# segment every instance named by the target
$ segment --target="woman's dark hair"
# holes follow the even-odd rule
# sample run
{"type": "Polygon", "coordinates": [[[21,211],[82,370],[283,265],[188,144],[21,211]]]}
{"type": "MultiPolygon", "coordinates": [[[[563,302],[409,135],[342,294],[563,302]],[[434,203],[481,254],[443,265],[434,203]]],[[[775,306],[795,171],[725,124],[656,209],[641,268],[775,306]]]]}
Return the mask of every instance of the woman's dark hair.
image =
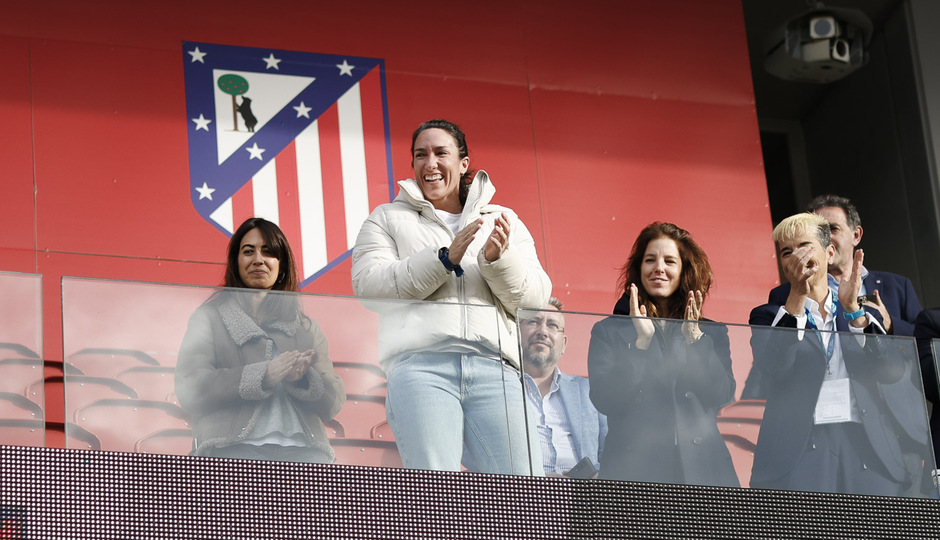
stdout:
{"type": "Polygon", "coordinates": [[[240,225],[231,238],[227,250],[226,268],[222,285],[226,287],[247,288],[240,275],[238,261],[241,244],[246,234],[253,229],[258,229],[267,247],[277,258],[279,262],[279,273],[272,290],[291,291],[298,291],[298,285],[295,261],[286,236],[277,225],[262,218],[253,217],[248,219],[240,225]]]}
{"type": "MultiPolygon", "coordinates": [[[[440,119],[425,121],[413,133],[411,146],[412,166],[413,166],[414,147],[417,138],[424,130],[435,128],[444,130],[454,138],[458,152],[458,157],[462,159],[469,156],[469,150],[466,141],[465,135],[457,125],[451,122],[440,119]]],[[[465,204],[471,183],[475,175],[476,170],[468,168],[468,170],[461,176],[459,190],[459,200],[462,207],[465,204]]]]}
{"type": "Polygon", "coordinates": [[[618,283],[618,288],[625,292],[630,283],[636,283],[640,305],[645,305],[649,316],[655,317],[679,319],[683,318],[689,291],[701,291],[706,296],[712,284],[713,276],[708,257],[702,248],[695,242],[687,231],[671,223],[663,222],[654,222],[641,231],[634,244],[627,263],[621,268],[621,277],[618,283]],[[667,313],[659,313],[642,284],[641,275],[641,265],[649,243],[657,238],[669,238],[676,242],[682,263],[682,267],[678,286],[676,290],[667,300],[667,313]]]}

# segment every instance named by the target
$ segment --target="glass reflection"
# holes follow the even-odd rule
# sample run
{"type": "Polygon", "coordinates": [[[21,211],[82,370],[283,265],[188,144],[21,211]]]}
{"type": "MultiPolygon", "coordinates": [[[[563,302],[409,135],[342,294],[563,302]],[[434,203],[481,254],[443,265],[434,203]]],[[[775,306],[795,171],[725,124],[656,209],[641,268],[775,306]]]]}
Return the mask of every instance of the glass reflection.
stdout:
{"type": "Polygon", "coordinates": [[[567,369],[567,362],[560,362],[569,342],[565,327],[565,314],[561,312],[562,303],[552,296],[547,309],[539,311],[520,310],[518,322],[527,401],[538,435],[544,473],[551,476],[565,476],[575,478],[596,478],[608,431],[607,418],[598,412],[590,400],[588,378],[563,372],[559,364],[567,369]]]}
{"type": "Polygon", "coordinates": [[[937,407],[940,403],[940,389],[938,389],[938,365],[937,359],[940,352],[940,307],[924,309],[918,314],[915,320],[913,333],[916,339],[921,371],[924,385],[924,391],[930,417],[930,426],[931,438],[936,463],[940,463],[940,416],[937,412],[937,407]]]}
{"type": "Polygon", "coordinates": [[[753,327],[754,366],[764,381],[767,403],[755,455],[750,487],[897,496],[914,487],[919,489],[925,467],[923,461],[928,446],[922,387],[910,340],[880,335],[824,332],[816,330],[768,329],[753,327]]]}
{"type": "Polygon", "coordinates": [[[733,400],[735,387],[727,328],[722,325],[660,319],[612,316],[596,323],[592,330],[588,362],[591,385],[591,399],[598,410],[607,415],[610,428],[600,478],[651,482],[732,486],[739,485],[730,453],[718,429],[716,420],[719,409],[733,400]],[[638,345],[638,327],[652,325],[652,339],[638,345]],[[696,324],[695,337],[690,337],[683,325],[696,324]]]}
{"type": "MultiPolygon", "coordinates": [[[[399,444],[386,416],[387,377],[380,362],[421,328],[399,328],[395,319],[399,313],[415,313],[426,307],[432,320],[458,318],[475,309],[481,333],[494,336],[499,320],[492,306],[374,300],[239,288],[206,288],[75,278],[63,279],[63,339],[67,371],[64,379],[70,448],[90,448],[119,451],[332,462],[338,464],[402,467],[399,444]],[[289,351],[311,354],[311,366],[298,378],[287,373],[279,383],[266,387],[264,377],[274,358],[289,351]],[[255,440],[272,455],[250,452],[236,456],[224,448],[255,440]],[[288,438],[279,426],[273,438],[260,431],[280,421],[295,428],[288,438]],[[284,420],[285,409],[293,416],[295,421],[284,420]],[[314,396],[322,384],[322,396],[314,396]]],[[[485,394],[504,420],[496,435],[503,441],[518,440],[525,449],[527,429],[520,425],[511,432],[505,421],[506,393],[521,401],[522,387],[518,374],[494,358],[489,362],[505,374],[498,389],[485,394]]],[[[472,462],[468,453],[467,470],[487,465],[472,462]]],[[[422,422],[424,412],[403,421],[422,422]]],[[[515,474],[529,474],[529,461],[524,469],[515,474]]]]}
{"type": "Polygon", "coordinates": [[[41,323],[41,275],[0,272],[0,306],[5,306],[0,312],[0,434],[4,443],[28,446],[45,446],[45,403],[44,364],[42,356],[41,323]]]}
{"type": "MultiPolygon", "coordinates": [[[[929,476],[935,465],[920,367],[913,338],[832,333],[844,350],[859,421],[848,427],[845,442],[861,449],[862,463],[837,458],[832,466],[855,483],[831,483],[825,474],[804,474],[805,456],[820,448],[819,426],[814,419],[819,392],[807,399],[805,364],[826,364],[816,331],[698,322],[702,336],[689,344],[679,320],[653,320],[657,332],[646,350],[636,351],[628,339],[636,329],[632,318],[563,312],[552,309],[518,313],[519,346],[532,401],[544,381],[558,384],[568,428],[550,433],[559,472],[578,477],[592,477],[584,458],[606,478],[606,471],[626,471],[619,480],[673,482],[681,471],[683,483],[854,493],[872,493],[864,482],[872,470],[889,475],[894,494],[928,498],[936,493],[929,476]],[[730,467],[705,466],[696,454],[708,437],[724,445],[714,454],[730,460],[730,467]],[[758,399],[740,399],[744,379],[761,370],[766,392],[758,399]],[[800,483],[780,484],[779,470],[800,471],[800,483]],[[561,376],[577,381],[576,399],[562,388],[561,376]],[[554,366],[548,380],[529,368],[554,366]],[[609,421],[610,432],[604,441],[602,420],[609,421]],[[558,452],[558,441],[577,442],[558,452]],[[607,371],[594,371],[607,362],[607,371]]],[[[329,342],[324,354],[348,395],[341,408],[331,404],[318,418],[338,464],[401,467],[400,448],[386,415],[388,380],[379,360],[411,338],[395,320],[396,314],[424,309],[434,318],[459,317],[467,309],[489,309],[494,326],[499,318],[487,307],[270,292],[256,306],[250,289],[217,289],[69,278],[63,280],[63,307],[66,403],[70,448],[187,454],[202,440],[199,412],[216,413],[189,404],[224,394],[240,402],[237,415],[249,418],[269,408],[238,396],[242,378],[225,387],[218,378],[202,385],[199,373],[176,387],[173,374],[184,372],[194,353],[230,358],[238,346],[218,311],[220,304],[238,307],[262,331],[292,317],[277,315],[274,299],[284,300],[311,342],[295,350],[319,350],[320,338],[329,342]],[[222,349],[207,332],[213,329],[232,342],[222,349]]],[[[244,342],[263,356],[292,347],[260,335],[244,342]]],[[[530,433],[534,441],[546,433],[534,424],[550,416],[533,401],[530,433]]],[[[504,392],[523,392],[515,371],[507,375],[504,392]]],[[[224,430],[226,421],[210,421],[205,433],[224,430]]],[[[508,437],[528,438],[525,428],[516,432],[502,431],[508,437]]],[[[496,393],[496,401],[505,407],[505,394],[496,393]]],[[[467,454],[464,468],[477,468],[467,454]]],[[[302,415],[304,425],[317,422],[302,415]]]]}
{"type": "Polygon", "coordinates": [[[287,238],[276,224],[255,216],[243,222],[233,234],[228,245],[223,285],[228,289],[213,294],[192,316],[181,347],[176,372],[176,389],[181,406],[193,416],[194,454],[221,457],[321,463],[333,463],[335,456],[322,423],[337,414],[346,399],[343,381],[335,372],[329,357],[327,341],[318,324],[303,312],[298,296],[286,293],[298,291],[297,269],[287,238]]]}
{"type": "MultiPolygon", "coordinates": [[[[684,321],[650,319],[657,327],[649,348],[636,350],[634,318],[561,312],[559,319],[542,309],[537,318],[520,311],[520,342],[524,360],[537,365],[539,355],[556,358],[566,375],[589,376],[590,402],[565,400],[562,412],[572,431],[560,430],[564,438],[583,429],[578,420],[596,410],[606,414],[610,431],[599,455],[600,478],[668,483],[753,487],[791,490],[920,497],[937,496],[930,475],[936,465],[927,420],[924,388],[914,342],[911,338],[868,334],[832,333],[822,336],[814,330],[729,325],[699,321],[702,337],[690,343],[680,328],[684,321]],[[836,395],[826,418],[816,411],[826,367],[824,344],[831,338],[843,348],[850,384],[847,404],[836,395]],[[760,398],[742,399],[739,388],[754,371],[761,371],[764,391],[760,398]],[[828,471],[822,472],[814,460],[828,443],[828,471]],[[553,350],[553,344],[562,343],[564,348],[553,350]]],[[[547,416],[536,410],[540,433],[557,435],[547,416]]],[[[534,375],[529,385],[530,397],[540,388],[534,375]]],[[[559,437],[550,439],[557,446],[559,437]]]]}
{"type": "Polygon", "coordinates": [[[323,424],[339,412],[345,400],[344,382],[335,372],[329,357],[327,339],[316,322],[303,313],[296,295],[266,291],[227,289],[216,293],[192,315],[181,346],[176,372],[176,391],[180,404],[193,417],[194,454],[216,457],[331,463],[335,457],[323,424]]]}

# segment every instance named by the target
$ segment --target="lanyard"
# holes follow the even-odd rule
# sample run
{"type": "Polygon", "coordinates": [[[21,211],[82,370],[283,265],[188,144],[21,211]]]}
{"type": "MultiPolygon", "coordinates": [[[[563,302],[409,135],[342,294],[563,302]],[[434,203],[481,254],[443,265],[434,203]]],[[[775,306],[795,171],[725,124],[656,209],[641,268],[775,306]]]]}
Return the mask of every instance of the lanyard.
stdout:
{"type": "MultiPolygon", "coordinates": [[[[834,352],[834,344],[837,336],[832,333],[829,333],[830,338],[829,339],[828,345],[825,344],[822,335],[817,326],[813,317],[808,308],[804,307],[804,310],[807,317],[807,326],[814,330],[821,344],[824,348],[826,352],[826,365],[827,373],[831,375],[830,363],[834,352]]],[[[834,300],[831,305],[831,311],[834,322],[838,311],[838,305],[834,300]]]]}

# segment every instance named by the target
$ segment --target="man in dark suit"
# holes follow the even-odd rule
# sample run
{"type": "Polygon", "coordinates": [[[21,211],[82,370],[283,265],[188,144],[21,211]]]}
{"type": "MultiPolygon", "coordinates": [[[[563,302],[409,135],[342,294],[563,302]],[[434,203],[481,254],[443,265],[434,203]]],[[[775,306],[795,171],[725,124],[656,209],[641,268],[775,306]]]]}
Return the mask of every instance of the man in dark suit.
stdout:
{"type": "MultiPolygon", "coordinates": [[[[909,278],[888,272],[872,271],[863,266],[860,294],[866,296],[865,306],[878,310],[886,332],[893,335],[913,336],[914,320],[922,308],[909,278]]],[[[835,195],[823,195],[811,200],[806,210],[822,216],[829,222],[832,244],[835,250],[834,259],[828,270],[830,287],[834,292],[838,290],[839,282],[850,274],[855,248],[859,245],[863,234],[860,217],[857,210],[848,198],[835,195]]],[[[770,291],[769,303],[784,303],[789,291],[789,283],[785,283],[770,291]]]]}
{"type": "Polygon", "coordinates": [[[837,295],[829,288],[827,271],[836,254],[830,239],[830,224],[820,216],[804,212],[783,220],[772,232],[780,264],[790,286],[785,302],[760,306],[750,313],[754,324],[777,327],[781,330],[754,330],[755,364],[766,379],[767,401],[754,461],[750,487],[776,489],[883,495],[900,495],[909,483],[896,430],[881,394],[881,387],[899,382],[905,373],[904,356],[886,353],[885,341],[869,334],[885,334],[880,322],[859,304],[863,251],[854,253],[849,273],[841,280],[837,295]],[[852,332],[836,334],[834,329],[852,332]]]}
{"type": "MultiPolygon", "coordinates": [[[[935,464],[940,463],[940,408],[940,390],[938,390],[938,380],[932,346],[932,341],[940,339],[940,307],[924,309],[915,319],[914,330],[914,335],[917,340],[921,369],[923,376],[924,388],[926,400],[931,403],[933,408],[930,420],[930,426],[935,460],[935,464]]],[[[936,352],[940,355],[940,347],[936,352]]]]}
{"type": "MultiPolygon", "coordinates": [[[[520,338],[523,349],[523,364],[526,392],[535,415],[541,443],[545,474],[566,474],[586,457],[594,468],[598,466],[607,432],[607,418],[597,411],[590,400],[588,379],[563,373],[556,366],[567,345],[561,302],[554,297],[549,300],[549,306],[543,311],[532,312],[520,320],[520,338]]],[[[587,468],[589,476],[593,476],[591,468],[587,468]]]]}

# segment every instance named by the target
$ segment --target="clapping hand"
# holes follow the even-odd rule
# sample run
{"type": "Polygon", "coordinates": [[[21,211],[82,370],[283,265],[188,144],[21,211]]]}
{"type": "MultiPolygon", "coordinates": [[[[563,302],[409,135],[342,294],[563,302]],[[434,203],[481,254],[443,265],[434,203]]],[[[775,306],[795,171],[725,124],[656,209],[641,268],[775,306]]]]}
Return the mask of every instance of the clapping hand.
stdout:
{"type": "Polygon", "coordinates": [[[458,232],[448,250],[448,258],[453,265],[459,265],[465,254],[468,247],[483,224],[483,219],[477,219],[469,224],[458,232]]]}
{"type": "Polygon", "coordinates": [[[882,320],[884,328],[887,334],[893,334],[893,326],[891,317],[886,307],[880,297],[880,293],[877,289],[874,291],[875,301],[873,302],[869,300],[862,303],[863,305],[875,309],[877,309],[882,316],[882,320]]]}
{"type": "Polygon", "coordinates": [[[637,332],[636,345],[638,349],[647,350],[654,334],[654,324],[652,320],[647,317],[647,311],[646,306],[639,304],[638,291],[636,284],[629,284],[630,298],[630,314],[637,332]]]}
{"type": "Polygon", "coordinates": [[[796,316],[803,313],[805,300],[810,292],[810,279],[820,271],[820,262],[814,257],[815,251],[812,246],[805,245],[795,248],[790,254],[783,256],[780,264],[784,274],[792,287],[785,305],[786,311],[792,315],[796,316]]]}
{"type": "Polygon", "coordinates": [[[687,302],[684,314],[685,321],[682,326],[682,332],[688,344],[697,341],[703,334],[699,327],[698,321],[701,319],[704,300],[703,294],[698,291],[690,291],[687,302]]]}
{"type": "MultiPolygon", "coordinates": [[[[863,250],[859,249],[854,252],[852,269],[849,275],[844,277],[839,284],[838,295],[839,301],[846,313],[850,313],[858,311],[861,307],[858,302],[858,295],[861,289],[862,284],[861,269],[864,257],[863,250]]],[[[867,316],[864,316],[850,321],[850,325],[860,328],[867,326],[869,322],[867,316]]]]}
{"type": "Polygon", "coordinates": [[[282,381],[292,382],[296,382],[304,376],[311,365],[316,355],[315,351],[311,349],[307,351],[288,351],[280,354],[268,364],[263,381],[263,387],[267,389],[274,387],[282,381]]]}
{"type": "Polygon", "coordinates": [[[509,246],[510,225],[508,217],[504,212],[495,221],[493,230],[487,240],[484,250],[484,257],[489,262],[493,262],[499,259],[509,246]]]}

